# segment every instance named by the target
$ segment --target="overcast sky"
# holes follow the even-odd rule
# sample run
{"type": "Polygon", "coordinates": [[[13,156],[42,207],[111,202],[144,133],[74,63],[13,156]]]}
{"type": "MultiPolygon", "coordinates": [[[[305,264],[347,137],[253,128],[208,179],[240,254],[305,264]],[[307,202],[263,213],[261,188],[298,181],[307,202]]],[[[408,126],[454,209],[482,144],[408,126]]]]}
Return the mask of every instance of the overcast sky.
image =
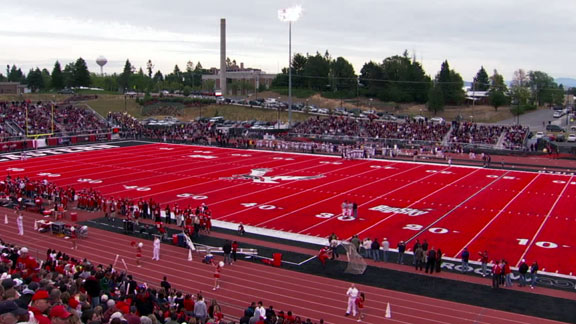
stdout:
{"type": "Polygon", "coordinates": [[[137,67],[145,68],[148,58],[164,73],[171,72],[176,64],[184,71],[187,61],[201,62],[204,68],[219,67],[219,38],[220,18],[227,19],[227,56],[250,67],[258,68],[275,74],[288,65],[288,24],[278,20],[277,10],[301,4],[304,14],[292,27],[292,53],[312,54],[328,50],[333,58],[342,56],[353,64],[357,74],[366,62],[382,60],[407,50],[421,62],[429,75],[434,77],[444,59],[469,82],[482,65],[490,75],[495,68],[509,81],[517,69],[540,70],[554,77],[576,77],[573,61],[576,56],[576,0],[495,0],[473,1],[451,0],[285,0],[205,1],[183,0],[113,0],[88,1],[66,0],[22,0],[3,2],[0,12],[0,62],[4,67],[0,71],[5,74],[5,66],[15,64],[25,72],[34,67],[47,68],[50,72],[56,60],[64,65],[81,57],[86,60],[91,71],[99,72],[95,59],[102,54],[109,61],[104,69],[106,73],[120,72],[127,58],[137,67]]]}

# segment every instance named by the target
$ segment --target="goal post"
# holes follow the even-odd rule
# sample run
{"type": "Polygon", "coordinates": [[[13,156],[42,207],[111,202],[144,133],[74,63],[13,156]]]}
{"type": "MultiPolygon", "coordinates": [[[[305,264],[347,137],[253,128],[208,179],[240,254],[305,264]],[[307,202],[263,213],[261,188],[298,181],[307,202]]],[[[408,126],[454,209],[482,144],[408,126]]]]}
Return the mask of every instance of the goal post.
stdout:
{"type": "Polygon", "coordinates": [[[25,114],[25,132],[26,138],[31,138],[35,140],[37,140],[39,137],[44,136],[48,137],[53,135],[54,133],[55,122],[54,121],[54,111],[55,107],[54,103],[51,104],[50,123],[50,133],[34,134],[29,134],[29,126],[28,121],[29,117],[28,108],[26,105],[25,114]]]}

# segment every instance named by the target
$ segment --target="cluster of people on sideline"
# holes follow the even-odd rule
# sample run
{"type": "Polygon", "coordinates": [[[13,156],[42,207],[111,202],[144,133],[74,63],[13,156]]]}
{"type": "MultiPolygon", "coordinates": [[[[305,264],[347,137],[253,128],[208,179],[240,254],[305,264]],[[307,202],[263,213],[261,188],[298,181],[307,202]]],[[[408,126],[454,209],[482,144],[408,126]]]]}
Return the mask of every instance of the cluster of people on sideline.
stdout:
{"type": "MultiPolygon", "coordinates": [[[[356,235],[352,237],[351,242],[356,248],[359,253],[364,257],[372,260],[376,262],[382,261],[385,262],[389,262],[390,258],[391,250],[390,252],[391,247],[390,243],[386,237],[381,240],[377,238],[372,239],[367,237],[362,241],[360,241],[359,237],[356,235]]],[[[400,260],[400,254],[398,260],[400,264],[404,260],[400,260]]],[[[401,257],[403,258],[405,252],[402,252],[401,257]]]]}
{"type": "Polygon", "coordinates": [[[0,195],[13,202],[15,207],[19,209],[35,210],[41,213],[46,210],[51,210],[54,215],[66,210],[73,204],[76,208],[92,212],[102,211],[107,219],[113,221],[118,217],[137,224],[141,219],[151,219],[155,221],[157,232],[165,232],[164,224],[174,223],[192,237],[196,237],[201,233],[209,234],[212,226],[212,213],[210,208],[204,203],[193,208],[190,204],[181,207],[178,203],[162,206],[152,198],[144,199],[104,197],[99,191],[91,188],[82,189],[77,191],[72,186],[60,187],[46,180],[32,180],[26,177],[14,177],[7,175],[4,180],[0,182],[0,195]]]}
{"type": "MultiPolygon", "coordinates": [[[[436,272],[441,272],[444,254],[441,249],[430,245],[426,239],[421,242],[417,239],[412,247],[413,259],[413,265],[417,271],[421,271],[432,274],[436,272]]],[[[480,262],[480,274],[484,277],[491,277],[493,288],[506,287],[513,287],[512,278],[513,271],[509,263],[503,259],[494,262],[491,269],[489,268],[490,258],[487,250],[478,251],[478,259],[480,262]]],[[[356,234],[350,239],[350,243],[356,248],[357,252],[365,258],[370,259],[376,262],[382,261],[387,263],[391,258],[390,243],[387,238],[383,238],[381,241],[375,238],[373,240],[368,237],[361,241],[356,234]]],[[[539,267],[537,261],[533,261],[530,265],[523,259],[518,267],[519,287],[524,287],[529,285],[533,290],[537,282],[539,267]]],[[[468,248],[464,248],[460,255],[461,260],[460,271],[463,273],[469,273],[473,269],[470,265],[470,253],[468,248]]],[[[406,242],[401,240],[397,243],[395,252],[396,258],[396,263],[403,264],[407,248],[406,242]]],[[[334,251],[330,244],[321,249],[318,258],[324,266],[334,251]]],[[[333,233],[329,238],[329,242],[338,242],[336,234],[333,233]]]]}
{"type": "Polygon", "coordinates": [[[422,243],[417,238],[413,247],[414,255],[414,259],[413,263],[416,270],[420,271],[424,270],[426,274],[427,273],[433,274],[435,272],[440,272],[442,263],[443,252],[440,248],[436,249],[434,246],[429,244],[425,238],[422,243]]]}
{"type": "MultiPolygon", "coordinates": [[[[512,278],[512,272],[509,264],[504,258],[494,263],[492,270],[492,287],[496,289],[503,287],[513,287],[512,278]]],[[[527,264],[525,259],[522,259],[518,268],[519,280],[519,287],[523,287],[527,286],[528,279],[530,288],[534,290],[538,277],[539,266],[536,260],[530,265],[527,264]]]]}
{"type": "Polygon", "coordinates": [[[45,179],[41,180],[33,180],[27,177],[12,177],[9,173],[0,184],[0,195],[13,202],[14,206],[19,209],[35,209],[41,213],[46,209],[50,209],[56,211],[68,208],[68,203],[73,201],[76,193],[75,189],[71,186],[63,187],[59,187],[45,179]]]}

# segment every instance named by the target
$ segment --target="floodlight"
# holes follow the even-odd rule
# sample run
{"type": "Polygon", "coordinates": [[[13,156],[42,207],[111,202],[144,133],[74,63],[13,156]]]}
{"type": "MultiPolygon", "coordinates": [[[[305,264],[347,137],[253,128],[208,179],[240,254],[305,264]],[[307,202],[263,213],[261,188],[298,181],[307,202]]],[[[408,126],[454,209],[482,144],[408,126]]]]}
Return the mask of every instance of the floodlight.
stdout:
{"type": "Polygon", "coordinates": [[[302,13],[302,7],[300,6],[295,6],[293,7],[279,10],[278,12],[278,16],[281,21],[288,22],[293,22],[297,21],[300,17],[302,13]]]}

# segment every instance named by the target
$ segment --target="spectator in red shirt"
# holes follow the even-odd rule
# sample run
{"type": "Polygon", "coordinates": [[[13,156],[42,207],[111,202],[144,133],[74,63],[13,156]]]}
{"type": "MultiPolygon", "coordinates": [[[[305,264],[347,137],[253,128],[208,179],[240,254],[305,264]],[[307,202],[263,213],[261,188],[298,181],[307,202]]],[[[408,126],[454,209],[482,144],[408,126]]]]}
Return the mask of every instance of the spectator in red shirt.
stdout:
{"type": "Polygon", "coordinates": [[[20,272],[23,278],[25,279],[31,276],[37,272],[39,266],[36,260],[32,257],[28,255],[29,250],[25,247],[20,249],[20,255],[17,260],[16,265],[16,271],[20,272]]]}
{"type": "Polygon", "coordinates": [[[38,290],[33,296],[31,305],[29,309],[33,314],[38,324],[51,324],[51,321],[45,314],[50,307],[49,294],[46,290],[38,290]]]}

